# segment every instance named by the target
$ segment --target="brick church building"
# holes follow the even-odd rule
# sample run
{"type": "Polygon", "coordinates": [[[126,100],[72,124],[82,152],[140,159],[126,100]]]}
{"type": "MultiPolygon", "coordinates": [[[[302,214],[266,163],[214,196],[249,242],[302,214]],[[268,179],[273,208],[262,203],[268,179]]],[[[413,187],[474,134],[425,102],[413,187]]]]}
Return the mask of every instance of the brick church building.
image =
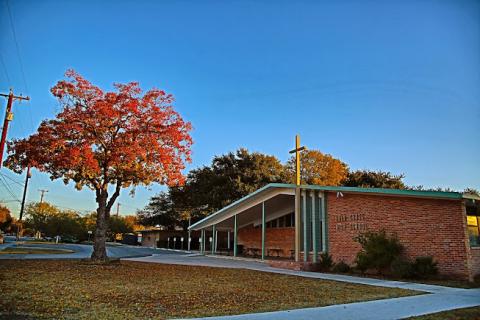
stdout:
{"type": "Polygon", "coordinates": [[[453,192],[401,190],[372,188],[332,187],[325,186],[280,184],[274,183],[266,186],[192,225],[189,230],[200,232],[200,252],[214,254],[223,249],[231,249],[234,255],[253,256],[265,259],[272,257],[282,257],[298,264],[317,262],[320,252],[327,252],[331,254],[335,262],[342,261],[352,265],[361,246],[353,239],[361,232],[385,229],[389,233],[395,233],[404,247],[406,256],[412,258],[420,256],[431,256],[437,261],[440,274],[470,280],[480,273],[480,196],[453,192]]]}

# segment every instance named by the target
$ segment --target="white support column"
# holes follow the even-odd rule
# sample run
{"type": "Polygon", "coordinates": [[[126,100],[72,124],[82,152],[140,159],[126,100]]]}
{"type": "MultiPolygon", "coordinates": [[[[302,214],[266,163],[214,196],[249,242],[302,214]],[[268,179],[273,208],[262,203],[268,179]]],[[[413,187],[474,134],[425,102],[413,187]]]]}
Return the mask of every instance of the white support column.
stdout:
{"type": "Polygon", "coordinates": [[[309,247],[310,232],[308,224],[309,224],[309,220],[310,220],[307,213],[307,195],[306,191],[302,191],[302,207],[303,229],[303,235],[304,235],[303,239],[304,245],[303,249],[304,255],[304,261],[307,262],[309,257],[310,248],[309,247]]]}
{"type": "Polygon", "coordinates": [[[328,237],[327,232],[328,232],[328,228],[327,223],[328,225],[327,216],[327,208],[326,193],[324,192],[321,197],[321,209],[322,229],[322,251],[327,253],[328,249],[327,241],[328,237]]]}
{"type": "Polygon", "coordinates": [[[211,247],[211,251],[212,255],[216,253],[216,244],[215,246],[216,240],[215,238],[216,234],[216,227],[214,224],[212,227],[212,236],[211,247]]]}
{"type": "Polygon", "coordinates": [[[309,201],[311,201],[311,210],[312,232],[312,245],[313,257],[312,261],[315,263],[317,262],[318,254],[318,207],[316,203],[317,199],[316,196],[316,192],[312,190],[311,192],[310,190],[310,196],[309,201]]]}
{"type": "Polygon", "coordinates": [[[237,242],[238,230],[237,215],[235,215],[234,218],[234,244],[233,253],[236,258],[238,250],[237,247],[237,242]]]}
{"type": "Polygon", "coordinates": [[[301,194],[300,187],[297,186],[295,190],[295,214],[294,212],[295,217],[294,222],[295,220],[295,242],[294,246],[295,250],[295,260],[296,262],[300,261],[301,239],[301,194]]]}
{"type": "Polygon", "coordinates": [[[227,233],[227,248],[230,253],[230,230],[228,230],[227,233]]]}
{"type": "Polygon", "coordinates": [[[265,202],[262,202],[262,236],[261,259],[264,260],[265,258],[265,249],[266,231],[266,217],[265,206],[265,202]]]}

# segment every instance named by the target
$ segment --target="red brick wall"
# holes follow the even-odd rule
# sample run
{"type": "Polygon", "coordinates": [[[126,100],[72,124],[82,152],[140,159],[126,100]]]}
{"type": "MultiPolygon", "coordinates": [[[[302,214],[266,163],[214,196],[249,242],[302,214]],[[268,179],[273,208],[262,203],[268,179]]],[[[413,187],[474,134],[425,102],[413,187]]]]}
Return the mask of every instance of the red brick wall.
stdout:
{"type": "Polygon", "coordinates": [[[477,276],[480,276],[480,247],[473,247],[475,248],[470,248],[471,260],[472,275],[473,277],[477,276]]]}
{"type": "Polygon", "coordinates": [[[383,228],[388,232],[395,232],[404,246],[406,255],[411,258],[419,256],[432,256],[437,260],[440,273],[464,278],[468,278],[467,249],[465,239],[465,219],[462,205],[460,201],[368,195],[344,193],[344,197],[337,198],[336,193],[328,193],[327,200],[329,250],[335,261],[343,260],[349,264],[353,263],[360,246],[353,239],[362,229],[379,230],[383,228]]]}
{"type": "MultiPolygon", "coordinates": [[[[266,228],[266,236],[265,247],[266,249],[273,248],[277,248],[282,249],[282,253],[281,251],[279,256],[290,257],[290,250],[294,250],[294,235],[295,231],[294,227],[288,227],[284,228],[266,228]]],[[[261,228],[254,228],[250,226],[238,230],[238,245],[243,245],[244,248],[251,247],[261,248],[261,228]]],[[[275,255],[272,251],[272,255],[275,256],[275,255]]]]}

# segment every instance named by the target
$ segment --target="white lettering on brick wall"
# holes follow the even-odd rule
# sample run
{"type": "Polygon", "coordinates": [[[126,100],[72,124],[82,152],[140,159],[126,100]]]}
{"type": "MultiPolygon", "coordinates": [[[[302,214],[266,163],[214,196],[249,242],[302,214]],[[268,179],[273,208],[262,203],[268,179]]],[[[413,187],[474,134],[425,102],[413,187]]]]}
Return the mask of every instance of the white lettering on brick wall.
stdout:
{"type": "Polygon", "coordinates": [[[344,214],[336,215],[335,218],[336,226],[335,224],[336,231],[366,231],[368,227],[367,223],[363,222],[365,219],[365,214],[359,213],[355,213],[351,214],[344,214]]]}

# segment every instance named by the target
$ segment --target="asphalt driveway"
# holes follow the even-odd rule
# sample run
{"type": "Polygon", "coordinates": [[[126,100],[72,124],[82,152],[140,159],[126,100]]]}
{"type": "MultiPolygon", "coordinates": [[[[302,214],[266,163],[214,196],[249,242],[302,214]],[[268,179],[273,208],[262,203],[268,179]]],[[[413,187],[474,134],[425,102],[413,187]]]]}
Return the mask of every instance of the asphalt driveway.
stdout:
{"type": "MultiPolygon", "coordinates": [[[[66,244],[44,243],[46,244],[22,242],[17,245],[24,247],[29,247],[51,249],[64,249],[74,251],[73,253],[59,254],[1,254],[0,259],[76,259],[81,259],[88,258],[91,256],[93,249],[93,245],[77,244],[66,244]]],[[[124,258],[148,256],[159,252],[158,250],[151,248],[137,246],[117,245],[107,245],[107,253],[110,258],[124,258]]],[[[8,247],[15,246],[18,244],[14,242],[7,242],[7,243],[0,245],[0,251],[8,247]]]]}

